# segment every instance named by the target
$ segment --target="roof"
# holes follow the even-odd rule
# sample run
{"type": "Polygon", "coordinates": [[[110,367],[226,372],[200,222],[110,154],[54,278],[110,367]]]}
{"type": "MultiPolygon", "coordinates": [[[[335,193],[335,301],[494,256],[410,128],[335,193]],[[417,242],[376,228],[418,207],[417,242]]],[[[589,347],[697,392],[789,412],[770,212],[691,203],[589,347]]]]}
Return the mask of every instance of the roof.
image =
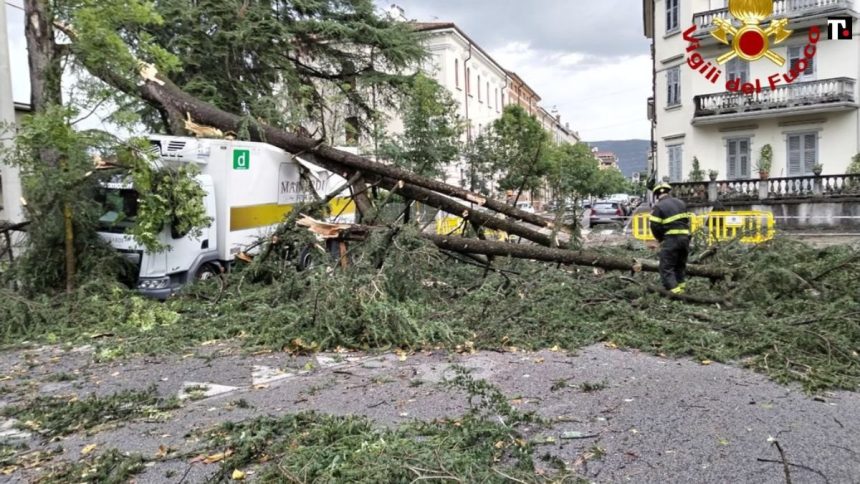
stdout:
{"type": "Polygon", "coordinates": [[[441,29],[452,28],[457,28],[453,22],[412,22],[411,24],[416,30],[421,31],[428,31],[441,29]]]}
{"type": "Polygon", "coordinates": [[[542,100],[542,99],[533,88],[532,88],[516,73],[512,71],[506,71],[509,76],[513,79],[522,84],[532,94],[536,97],[538,101],[542,100]]]}
{"type": "Polygon", "coordinates": [[[452,29],[465,39],[470,45],[475,47],[481,53],[495,66],[504,73],[510,72],[505,69],[477,43],[462,30],[453,22],[411,22],[411,24],[418,32],[427,32],[452,29]]]}

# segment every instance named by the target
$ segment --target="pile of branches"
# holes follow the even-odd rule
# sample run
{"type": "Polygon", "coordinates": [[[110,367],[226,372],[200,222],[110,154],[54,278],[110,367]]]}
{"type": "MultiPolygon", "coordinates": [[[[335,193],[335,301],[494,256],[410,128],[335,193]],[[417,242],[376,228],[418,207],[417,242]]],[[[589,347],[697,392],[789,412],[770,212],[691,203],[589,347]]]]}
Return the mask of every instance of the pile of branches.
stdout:
{"type": "MultiPolygon", "coordinates": [[[[9,315],[0,335],[0,344],[19,344],[23,340],[93,345],[100,361],[140,353],[183,352],[209,340],[234,341],[249,348],[302,353],[343,349],[377,351],[397,349],[409,352],[435,348],[463,351],[486,349],[509,351],[547,349],[573,350],[596,343],[644,350],[653,354],[741,364],[783,382],[799,382],[810,390],[825,388],[857,389],[860,384],[860,291],[854,281],[860,276],[860,251],[845,246],[820,250],[783,239],[752,247],[733,245],[717,250],[710,263],[745,275],[733,281],[692,280],[688,291],[700,297],[728,298],[733,304],[695,305],[661,296],[646,289],[657,284],[658,275],[642,272],[633,275],[588,267],[556,265],[512,258],[499,258],[489,267],[459,253],[440,250],[413,225],[405,225],[392,238],[387,231],[373,231],[366,242],[350,246],[346,268],[322,250],[314,250],[314,265],[302,271],[276,251],[224,276],[193,285],[165,304],[144,299],[112,283],[94,281],[69,296],[28,298],[0,289],[0,312],[9,315]]],[[[623,247],[602,249],[607,257],[646,257],[645,253],[623,247]]],[[[306,241],[308,231],[303,227],[284,228],[282,238],[306,241]]]]}

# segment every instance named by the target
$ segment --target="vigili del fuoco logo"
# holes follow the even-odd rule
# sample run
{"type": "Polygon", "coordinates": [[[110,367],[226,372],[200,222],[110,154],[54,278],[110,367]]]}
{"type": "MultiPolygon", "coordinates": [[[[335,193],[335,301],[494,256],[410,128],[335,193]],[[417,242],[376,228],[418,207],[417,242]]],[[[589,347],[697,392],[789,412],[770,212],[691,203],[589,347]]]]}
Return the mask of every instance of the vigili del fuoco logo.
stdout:
{"type": "MultiPolygon", "coordinates": [[[[789,20],[784,18],[772,19],[766,28],[762,27],[763,20],[773,15],[773,0],[728,0],[728,12],[743,25],[737,27],[729,20],[717,17],[713,22],[714,28],[709,35],[731,49],[716,58],[716,65],[706,61],[698,51],[701,42],[694,35],[698,27],[694,25],[683,33],[684,40],[688,42],[687,53],[687,62],[690,67],[715,85],[723,74],[720,66],[735,58],[739,58],[747,62],[753,62],[765,58],[778,67],[785,66],[786,59],[774,51],[772,47],[780,44],[790,37],[792,33],[788,28],[789,20]]],[[[792,84],[807,68],[810,61],[816,54],[816,45],[821,36],[821,30],[817,25],[809,28],[807,45],[803,48],[803,55],[792,64],[786,73],[777,72],[767,77],[767,81],[757,78],[742,84],[739,79],[726,80],[726,90],[732,92],[742,92],[746,94],[760,93],[764,84],[774,89],[781,84],[792,84]]]]}

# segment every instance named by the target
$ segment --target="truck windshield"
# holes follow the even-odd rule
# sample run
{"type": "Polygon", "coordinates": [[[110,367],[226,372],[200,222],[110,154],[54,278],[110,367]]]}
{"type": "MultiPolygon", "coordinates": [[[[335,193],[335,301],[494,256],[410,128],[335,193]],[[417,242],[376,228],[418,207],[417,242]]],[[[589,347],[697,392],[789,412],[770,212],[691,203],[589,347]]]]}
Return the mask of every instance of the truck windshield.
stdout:
{"type": "Polygon", "coordinates": [[[123,233],[135,223],[138,209],[138,193],[132,189],[117,189],[103,188],[98,190],[96,200],[99,204],[101,208],[101,214],[98,223],[100,231],[116,233],[123,233]]]}

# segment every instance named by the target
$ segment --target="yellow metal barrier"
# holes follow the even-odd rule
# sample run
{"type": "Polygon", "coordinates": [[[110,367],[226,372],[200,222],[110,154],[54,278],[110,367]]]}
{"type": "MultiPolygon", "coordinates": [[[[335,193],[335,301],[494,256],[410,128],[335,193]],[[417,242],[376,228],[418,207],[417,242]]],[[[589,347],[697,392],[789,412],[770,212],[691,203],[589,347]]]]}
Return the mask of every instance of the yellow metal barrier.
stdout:
{"type": "MultiPolygon", "coordinates": [[[[645,241],[653,241],[655,239],[650,229],[650,221],[649,223],[650,212],[643,212],[634,215],[632,222],[632,232],[635,239],[645,241]]],[[[694,215],[691,219],[691,232],[694,233],[702,229],[705,224],[705,220],[706,216],[702,215],[694,215]]]]}
{"type": "MultiPolygon", "coordinates": [[[[466,224],[463,218],[440,212],[436,219],[436,233],[439,235],[460,235],[465,232],[466,224]]],[[[507,240],[508,236],[506,232],[486,229],[484,232],[487,238],[503,241],[507,240]]]]}
{"type": "MultiPolygon", "coordinates": [[[[707,214],[697,215],[691,218],[691,231],[695,233],[705,228],[709,243],[731,240],[738,237],[742,243],[757,244],[773,239],[775,233],[775,227],[774,218],[772,212],[755,211],[718,212],[714,211],[707,214]]],[[[650,230],[649,213],[644,212],[634,215],[632,222],[632,233],[635,239],[643,241],[651,241],[655,240],[650,230]]]]}
{"type": "Polygon", "coordinates": [[[708,214],[708,235],[710,241],[724,241],[739,238],[742,243],[757,244],[773,239],[775,233],[775,224],[772,212],[756,211],[738,211],[736,212],[712,212],[708,214]]]}

